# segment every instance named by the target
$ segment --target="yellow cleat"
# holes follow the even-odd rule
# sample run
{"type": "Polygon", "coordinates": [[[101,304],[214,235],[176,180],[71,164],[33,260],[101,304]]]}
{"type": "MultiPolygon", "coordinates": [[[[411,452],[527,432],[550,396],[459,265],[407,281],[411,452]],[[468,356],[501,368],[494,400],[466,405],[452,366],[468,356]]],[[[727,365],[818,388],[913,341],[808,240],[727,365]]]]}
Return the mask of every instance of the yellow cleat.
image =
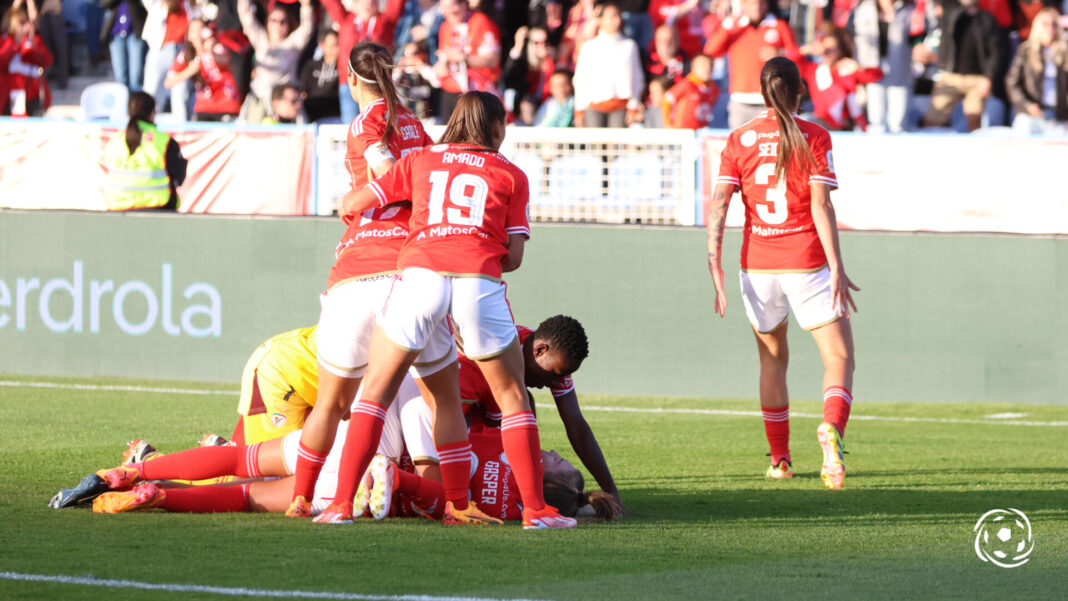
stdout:
{"type": "Polygon", "coordinates": [[[766,472],[766,476],[773,479],[784,479],[793,477],[792,466],[788,459],[782,458],[777,464],[773,464],[769,466],[766,472]]]}
{"type": "Polygon", "coordinates": [[[369,468],[373,483],[368,495],[368,509],[374,519],[379,520],[385,519],[389,513],[395,488],[395,467],[391,461],[382,455],[376,455],[369,468]]]}
{"type": "Polygon", "coordinates": [[[843,453],[844,447],[841,435],[833,424],[824,421],[817,429],[817,435],[824,457],[820,475],[825,487],[829,489],[841,489],[844,485],[844,474],[845,476],[843,453]]]}
{"type": "Polygon", "coordinates": [[[93,511],[97,513],[117,513],[150,508],[161,504],[166,498],[165,491],[152,483],[143,483],[136,486],[131,490],[122,492],[108,492],[100,495],[93,502],[93,511]]]}
{"type": "Polygon", "coordinates": [[[451,501],[446,503],[442,523],[446,525],[503,525],[502,521],[483,513],[474,502],[469,502],[467,508],[460,510],[456,509],[451,501]]]}
{"type": "Polygon", "coordinates": [[[309,504],[303,496],[299,495],[292,500],[291,504],[285,513],[285,517],[296,518],[307,518],[311,517],[311,509],[309,504]]]}

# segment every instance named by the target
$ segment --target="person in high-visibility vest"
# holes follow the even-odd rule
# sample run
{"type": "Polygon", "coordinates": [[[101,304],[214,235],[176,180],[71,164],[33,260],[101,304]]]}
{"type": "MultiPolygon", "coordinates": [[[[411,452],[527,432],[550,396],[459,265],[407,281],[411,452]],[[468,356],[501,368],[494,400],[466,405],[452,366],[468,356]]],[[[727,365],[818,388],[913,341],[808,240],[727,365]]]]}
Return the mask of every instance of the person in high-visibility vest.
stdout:
{"type": "Polygon", "coordinates": [[[130,96],[128,108],[130,119],[125,130],[116,134],[108,143],[105,150],[105,162],[108,172],[108,177],[105,187],[106,210],[113,211],[152,209],[176,211],[180,203],[176,189],[185,180],[187,164],[177,143],[167,134],[158,130],[153,123],[155,115],[155,102],[152,96],[144,92],[133,92],[130,96]]]}

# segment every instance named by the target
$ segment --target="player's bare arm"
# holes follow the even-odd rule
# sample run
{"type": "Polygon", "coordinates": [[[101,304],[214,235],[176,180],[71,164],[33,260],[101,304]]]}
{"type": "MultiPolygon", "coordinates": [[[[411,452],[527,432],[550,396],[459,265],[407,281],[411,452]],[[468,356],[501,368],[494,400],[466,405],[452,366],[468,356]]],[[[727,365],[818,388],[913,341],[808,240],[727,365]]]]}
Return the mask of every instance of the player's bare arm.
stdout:
{"type": "Polygon", "coordinates": [[[851,294],[851,290],[860,291],[858,287],[851,282],[846,274],[842,261],[835,210],[831,201],[829,186],[821,183],[810,183],[812,216],[820,241],[828,260],[828,267],[831,273],[831,284],[835,305],[841,314],[848,317],[851,311],[857,313],[857,308],[851,294]]]}
{"type": "Polygon", "coordinates": [[[576,392],[573,390],[568,393],[554,399],[569,441],[573,449],[585,467],[595,479],[602,490],[612,496],[623,509],[622,502],[608,466],[594,434],[584,417],[579,406],[576,392]]]}
{"type": "Polygon", "coordinates": [[[526,236],[521,234],[510,234],[506,246],[508,252],[502,259],[502,272],[509,272],[514,271],[519,268],[522,262],[525,246],[526,236]]]}
{"type": "Polygon", "coordinates": [[[369,209],[379,206],[380,202],[378,197],[370,186],[365,186],[359,190],[351,190],[347,192],[343,199],[340,214],[343,221],[347,224],[351,223],[355,216],[369,209]]]}
{"type": "Polygon", "coordinates": [[[716,292],[715,312],[724,317],[727,306],[727,300],[724,289],[724,273],[722,267],[722,242],[728,205],[735,188],[734,184],[721,183],[716,186],[713,193],[706,222],[708,234],[708,267],[713,279],[716,292]]]}

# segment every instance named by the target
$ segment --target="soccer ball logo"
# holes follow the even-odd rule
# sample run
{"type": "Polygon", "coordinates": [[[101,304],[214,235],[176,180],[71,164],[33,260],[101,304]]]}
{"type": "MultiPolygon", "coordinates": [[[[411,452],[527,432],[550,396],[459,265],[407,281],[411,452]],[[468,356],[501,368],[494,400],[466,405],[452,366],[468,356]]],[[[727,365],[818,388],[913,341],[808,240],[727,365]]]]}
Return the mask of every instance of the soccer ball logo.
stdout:
{"type": "Polygon", "coordinates": [[[1017,567],[1027,562],[1034,547],[1030,522],[1025,514],[1017,509],[994,509],[981,516],[973,529],[976,533],[975,550],[980,559],[1003,568],[1017,567]]]}

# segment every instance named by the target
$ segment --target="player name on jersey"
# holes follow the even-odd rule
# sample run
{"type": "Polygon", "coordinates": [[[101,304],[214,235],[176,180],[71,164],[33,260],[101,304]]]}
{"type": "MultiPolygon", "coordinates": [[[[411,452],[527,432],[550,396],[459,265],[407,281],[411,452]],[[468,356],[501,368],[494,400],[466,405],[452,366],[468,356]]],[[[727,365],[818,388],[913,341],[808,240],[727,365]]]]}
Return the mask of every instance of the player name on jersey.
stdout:
{"type": "Polygon", "coordinates": [[[443,163],[448,164],[457,163],[480,168],[485,165],[485,157],[470,153],[463,152],[461,153],[445,152],[443,158],[443,163]]]}

